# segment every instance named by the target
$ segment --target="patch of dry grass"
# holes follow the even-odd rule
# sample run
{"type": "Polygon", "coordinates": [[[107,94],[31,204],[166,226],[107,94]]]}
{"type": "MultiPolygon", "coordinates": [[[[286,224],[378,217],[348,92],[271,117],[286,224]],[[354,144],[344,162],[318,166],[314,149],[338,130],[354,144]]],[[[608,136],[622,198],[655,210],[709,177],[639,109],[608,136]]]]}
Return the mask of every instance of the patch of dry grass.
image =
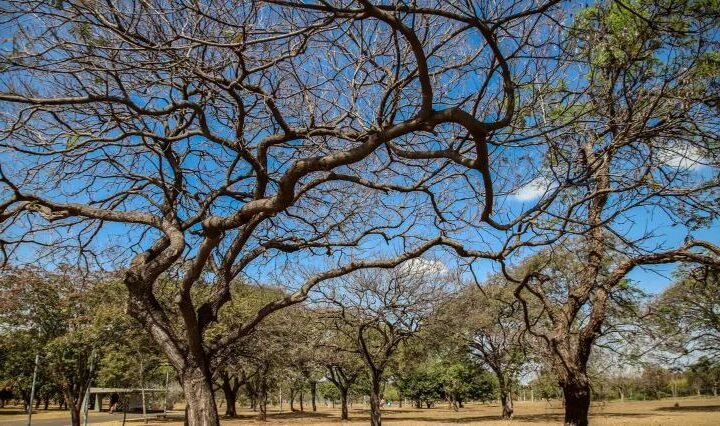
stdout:
{"type": "MultiPolygon", "coordinates": [[[[397,426],[404,426],[428,424],[439,425],[478,424],[490,424],[495,426],[516,425],[556,425],[562,422],[562,407],[559,401],[550,402],[515,402],[515,418],[510,421],[500,419],[500,407],[496,404],[471,404],[457,412],[447,408],[443,405],[430,409],[423,409],[390,407],[383,409],[383,422],[397,426]]],[[[601,426],[617,426],[621,425],[636,426],[644,425],[711,426],[720,425],[720,398],[688,398],[678,400],[680,407],[674,407],[676,400],[593,403],[591,411],[591,424],[601,426]]],[[[225,419],[221,424],[230,426],[253,425],[334,425],[339,423],[339,408],[335,409],[321,405],[318,412],[292,413],[287,412],[279,413],[276,408],[270,410],[267,423],[256,421],[258,414],[246,409],[239,410],[239,417],[235,419],[225,419]]],[[[350,411],[351,420],[346,424],[367,424],[369,420],[369,413],[367,408],[356,405],[350,411]]],[[[176,426],[183,423],[176,419],[167,421],[151,420],[150,425],[176,426]]],[[[57,417],[58,411],[45,414],[41,412],[32,418],[57,417]]],[[[11,418],[16,419],[17,413],[8,415],[0,415],[0,424],[11,418]]],[[[102,423],[106,426],[119,425],[119,421],[102,423]]],[[[138,424],[136,419],[131,423],[138,424]]]]}
{"type": "MultiPolygon", "coordinates": [[[[425,424],[444,425],[467,424],[490,424],[498,426],[524,424],[541,425],[556,425],[562,422],[563,409],[560,403],[556,401],[549,403],[543,402],[516,402],[515,407],[516,416],[512,421],[502,420],[499,415],[501,410],[498,404],[472,404],[456,412],[443,406],[430,409],[401,408],[397,407],[383,409],[383,422],[399,426],[405,426],[425,424]]],[[[720,425],[720,398],[714,399],[679,399],[679,407],[674,407],[675,400],[651,401],[594,403],[591,410],[591,421],[593,425],[613,426],[620,425],[676,425],[680,426],[699,425],[711,426],[720,425]]],[[[339,423],[339,411],[321,407],[318,413],[271,413],[267,423],[277,424],[328,425],[339,423]]],[[[246,410],[241,410],[241,420],[224,420],[223,425],[261,425],[264,423],[253,420],[256,414],[246,410]]],[[[350,413],[352,424],[368,424],[368,410],[356,407],[350,413]]]]}

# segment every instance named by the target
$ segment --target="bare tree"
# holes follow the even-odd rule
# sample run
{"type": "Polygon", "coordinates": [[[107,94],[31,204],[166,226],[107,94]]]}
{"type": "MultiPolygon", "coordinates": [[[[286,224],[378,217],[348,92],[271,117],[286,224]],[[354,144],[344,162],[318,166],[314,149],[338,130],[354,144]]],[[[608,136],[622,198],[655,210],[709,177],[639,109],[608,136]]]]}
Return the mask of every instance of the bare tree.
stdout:
{"type": "Polygon", "coordinates": [[[128,312],[146,328],[176,369],[188,403],[188,421],[194,424],[218,425],[211,380],[211,361],[217,352],[248,333],[271,312],[304,300],[314,284],[366,267],[392,267],[443,243],[468,256],[504,258],[516,244],[501,244],[499,252],[467,252],[449,236],[471,221],[513,235],[514,226],[531,216],[528,212],[503,225],[493,218],[495,193],[514,189],[516,177],[504,163],[491,161],[489,138],[509,125],[517,115],[518,85],[543,75],[543,67],[528,65],[528,56],[551,62],[541,40],[556,33],[548,16],[560,1],[512,1],[504,7],[476,7],[471,3],[429,1],[424,4],[375,5],[369,1],[297,2],[283,0],[202,2],[178,0],[104,2],[80,0],[13,0],[3,3],[0,20],[13,39],[0,50],[0,101],[3,111],[0,123],[2,252],[4,260],[52,259],[57,255],[79,254],[78,262],[121,265],[129,295],[128,312]],[[241,326],[209,338],[206,332],[231,297],[230,281],[249,272],[265,281],[272,271],[300,260],[307,265],[330,264],[294,284],[295,291],[262,307],[241,326]],[[172,323],[156,292],[167,275],[177,279],[174,302],[182,319],[181,328],[172,323]],[[362,257],[362,248],[382,242],[390,244],[395,257],[372,259],[362,257]],[[212,289],[204,299],[194,300],[190,290],[208,280],[212,289]],[[428,224],[443,231],[428,237],[428,224]]]}
{"type": "Polygon", "coordinates": [[[323,296],[319,303],[328,305],[327,315],[335,320],[337,324],[336,329],[346,335],[347,340],[351,345],[349,349],[357,353],[364,362],[370,383],[371,424],[375,426],[381,425],[381,403],[384,374],[399,346],[418,333],[425,322],[430,317],[438,303],[448,295],[452,286],[448,284],[448,278],[442,263],[421,259],[413,259],[392,270],[363,270],[348,276],[340,286],[333,287],[325,291],[321,288],[323,296]]]}
{"type": "Polygon", "coordinates": [[[532,344],[526,335],[521,306],[516,301],[513,295],[511,286],[499,276],[480,287],[471,287],[466,290],[465,298],[466,314],[462,319],[462,326],[472,354],[492,371],[498,381],[503,418],[512,418],[514,413],[512,394],[513,386],[518,380],[522,369],[529,361],[528,351],[532,344]]]}

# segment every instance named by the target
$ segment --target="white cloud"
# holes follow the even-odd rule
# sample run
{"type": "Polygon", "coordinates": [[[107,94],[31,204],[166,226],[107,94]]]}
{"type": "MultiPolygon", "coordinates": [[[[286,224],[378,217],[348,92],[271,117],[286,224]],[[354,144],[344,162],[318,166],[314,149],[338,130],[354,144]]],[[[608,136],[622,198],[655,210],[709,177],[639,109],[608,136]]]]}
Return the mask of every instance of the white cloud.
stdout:
{"type": "Polygon", "coordinates": [[[510,195],[517,201],[530,201],[541,197],[547,193],[553,186],[553,183],[548,179],[544,177],[538,177],[521,187],[510,195]]]}
{"type": "Polygon", "coordinates": [[[423,274],[433,274],[442,275],[448,272],[447,266],[442,261],[422,258],[413,258],[400,265],[399,270],[404,271],[423,274]]]}
{"type": "Polygon", "coordinates": [[[697,170],[701,169],[704,166],[703,161],[704,157],[702,153],[698,148],[691,146],[671,146],[658,153],[658,158],[664,165],[680,169],[697,170]]]}

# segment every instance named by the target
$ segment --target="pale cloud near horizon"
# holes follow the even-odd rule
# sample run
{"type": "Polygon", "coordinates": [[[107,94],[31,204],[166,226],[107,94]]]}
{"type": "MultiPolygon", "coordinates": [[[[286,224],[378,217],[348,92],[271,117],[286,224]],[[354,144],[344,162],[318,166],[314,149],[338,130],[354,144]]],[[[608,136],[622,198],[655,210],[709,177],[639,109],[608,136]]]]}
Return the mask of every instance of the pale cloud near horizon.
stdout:
{"type": "Polygon", "coordinates": [[[515,191],[511,195],[516,201],[530,201],[541,197],[547,193],[553,186],[552,182],[547,177],[537,177],[532,180],[515,191]]]}

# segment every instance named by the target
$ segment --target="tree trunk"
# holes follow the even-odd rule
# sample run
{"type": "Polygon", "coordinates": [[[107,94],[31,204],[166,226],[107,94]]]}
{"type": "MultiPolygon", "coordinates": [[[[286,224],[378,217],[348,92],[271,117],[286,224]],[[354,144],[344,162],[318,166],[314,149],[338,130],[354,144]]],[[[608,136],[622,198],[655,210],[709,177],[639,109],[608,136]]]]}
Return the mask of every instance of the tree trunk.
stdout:
{"type": "Polygon", "coordinates": [[[348,390],[346,389],[340,389],[341,399],[341,420],[349,420],[348,407],[348,390]]]}
{"type": "Polygon", "coordinates": [[[304,395],[302,387],[299,392],[300,411],[300,412],[304,412],[304,395]]]}
{"type": "Polygon", "coordinates": [[[71,421],[71,425],[74,426],[80,426],[81,424],[81,411],[80,407],[75,405],[76,404],[68,404],[69,409],[70,407],[71,421]]]}
{"type": "Polygon", "coordinates": [[[564,422],[565,426],[588,426],[588,419],[591,395],[589,381],[585,376],[578,378],[572,378],[567,380],[561,384],[563,391],[565,414],[564,422]]]}
{"type": "Polygon", "coordinates": [[[227,383],[224,381],[221,387],[223,391],[226,403],[226,408],[225,417],[237,417],[236,405],[237,395],[237,390],[232,387],[229,382],[227,383]]]}
{"type": "Polygon", "coordinates": [[[21,397],[23,404],[23,412],[28,413],[32,404],[29,401],[30,397],[29,394],[30,393],[23,390],[22,392],[21,390],[21,397]]]}
{"type": "Polygon", "coordinates": [[[379,378],[377,374],[372,374],[371,396],[370,397],[371,415],[370,422],[372,426],[381,426],[381,414],[380,391],[380,382],[379,378]]]}
{"type": "Polygon", "coordinates": [[[501,388],[500,393],[501,402],[502,406],[502,418],[507,419],[512,419],[514,411],[512,397],[510,390],[505,388],[501,388]]]}
{"type": "Polygon", "coordinates": [[[267,399],[268,401],[267,392],[267,388],[264,383],[261,387],[258,404],[259,404],[259,417],[261,421],[267,421],[267,399]]]}
{"type": "Polygon", "coordinates": [[[295,390],[292,388],[290,388],[289,397],[290,412],[294,412],[296,411],[294,407],[295,394],[296,394],[295,390]]]}
{"type": "Polygon", "coordinates": [[[219,418],[213,392],[212,384],[209,372],[205,369],[199,368],[193,368],[182,373],[182,385],[187,405],[185,424],[196,426],[219,426],[219,418]]]}
{"type": "Polygon", "coordinates": [[[49,397],[45,397],[43,401],[44,405],[44,410],[47,411],[49,406],[50,400],[50,398],[49,397]]]}
{"type": "Polygon", "coordinates": [[[311,399],[312,407],[312,411],[315,412],[317,411],[316,399],[317,395],[317,383],[313,381],[310,382],[311,399]]]}
{"type": "MultiPolygon", "coordinates": [[[[81,411],[83,406],[83,402],[82,398],[76,398],[72,390],[72,386],[66,383],[63,387],[62,393],[66,406],[70,411],[71,417],[71,426],[80,426],[81,422],[81,411]]],[[[86,387],[80,386],[79,391],[80,395],[84,395],[86,387]]]]}

